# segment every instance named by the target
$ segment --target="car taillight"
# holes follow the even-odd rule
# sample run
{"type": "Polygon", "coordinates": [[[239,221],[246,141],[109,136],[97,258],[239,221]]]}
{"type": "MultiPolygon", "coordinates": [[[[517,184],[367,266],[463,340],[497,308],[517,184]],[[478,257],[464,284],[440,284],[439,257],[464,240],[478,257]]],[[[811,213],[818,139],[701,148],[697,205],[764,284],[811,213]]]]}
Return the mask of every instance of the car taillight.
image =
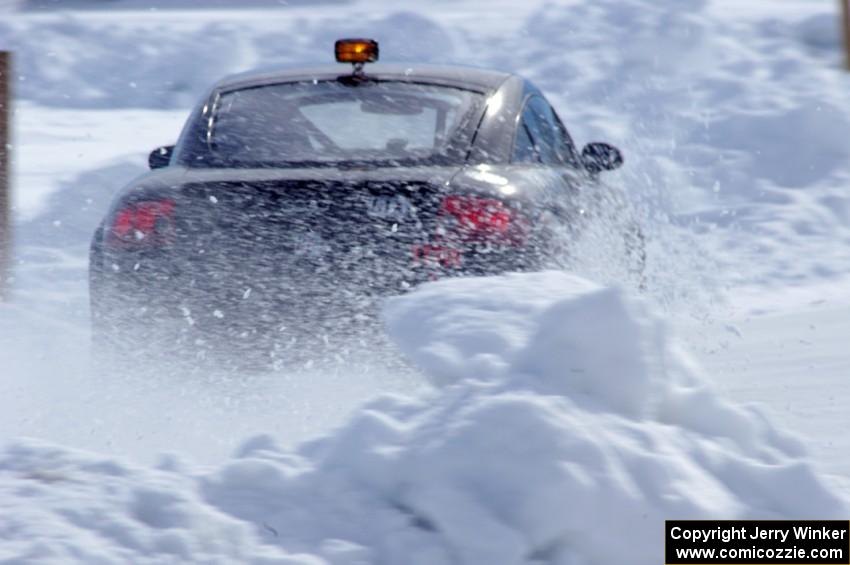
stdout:
{"type": "Polygon", "coordinates": [[[112,244],[134,246],[159,245],[168,243],[173,236],[174,218],[174,201],[165,199],[163,200],[141,201],[128,204],[115,214],[109,233],[109,240],[112,244]]]}
{"type": "Polygon", "coordinates": [[[449,237],[459,238],[464,242],[508,243],[514,245],[519,245],[525,242],[528,232],[528,223],[526,218],[518,211],[510,207],[501,200],[473,195],[449,195],[443,200],[440,212],[441,217],[452,220],[446,225],[449,237]]]}

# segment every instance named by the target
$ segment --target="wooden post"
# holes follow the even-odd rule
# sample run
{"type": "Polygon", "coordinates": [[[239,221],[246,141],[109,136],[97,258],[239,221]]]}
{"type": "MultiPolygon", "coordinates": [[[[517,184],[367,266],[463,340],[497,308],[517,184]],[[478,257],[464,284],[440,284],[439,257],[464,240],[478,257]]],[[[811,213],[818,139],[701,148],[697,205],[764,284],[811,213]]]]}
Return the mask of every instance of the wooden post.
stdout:
{"type": "Polygon", "coordinates": [[[841,25],[843,32],[845,55],[845,63],[847,70],[850,70],[850,0],[840,0],[841,6],[841,14],[842,20],[841,25]]]}
{"type": "Polygon", "coordinates": [[[11,53],[0,51],[0,301],[7,299],[9,295],[9,268],[11,263],[12,233],[10,203],[11,181],[11,162],[9,149],[11,141],[11,113],[10,104],[11,98],[12,68],[11,53]]]}

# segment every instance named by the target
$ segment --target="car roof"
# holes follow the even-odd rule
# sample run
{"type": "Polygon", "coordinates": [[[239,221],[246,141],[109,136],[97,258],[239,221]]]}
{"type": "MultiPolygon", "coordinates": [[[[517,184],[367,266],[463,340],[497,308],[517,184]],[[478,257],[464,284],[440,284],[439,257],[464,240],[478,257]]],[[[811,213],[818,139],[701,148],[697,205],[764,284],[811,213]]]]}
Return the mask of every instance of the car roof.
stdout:
{"type": "MultiPolygon", "coordinates": [[[[509,73],[456,65],[435,65],[412,63],[403,63],[393,64],[380,63],[367,65],[364,70],[367,76],[382,80],[394,80],[433,83],[488,92],[497,89],[502,83],[513,75],[509,73]]],[[[333,80],[340,76],[350,75],[352,67],[343,64],[303,67],[284,69],[254,71],[226,77],[215,85],[215,90],[229,90],[285,82],[297,82],[311,80],[333,80]]]]}

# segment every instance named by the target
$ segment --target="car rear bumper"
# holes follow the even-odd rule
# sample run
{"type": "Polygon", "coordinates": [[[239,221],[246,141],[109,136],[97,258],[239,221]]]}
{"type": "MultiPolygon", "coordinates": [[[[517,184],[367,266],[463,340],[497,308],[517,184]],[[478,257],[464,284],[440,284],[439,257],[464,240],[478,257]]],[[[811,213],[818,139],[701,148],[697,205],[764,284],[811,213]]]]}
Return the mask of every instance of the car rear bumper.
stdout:
{"type": "Polygon", "coordinates": [[[92,254],[91,295],[95,339],[116,344],[122,349],[150,355],[229,360],[251,357],[267,359],[284,358],[304,347],[378,331],[381,304],[386,297],[406,292],[425,282],[452,276],[478,276],[539,268],[521,248],[469,252],[460,257],[448,250],[431,248],[419,251],[413,250],[405,257],[373,255],[356,261],[284,261],[270,257],[263,261],[238,256],[202,262],[181,258],[124,251],[92,254]]]}

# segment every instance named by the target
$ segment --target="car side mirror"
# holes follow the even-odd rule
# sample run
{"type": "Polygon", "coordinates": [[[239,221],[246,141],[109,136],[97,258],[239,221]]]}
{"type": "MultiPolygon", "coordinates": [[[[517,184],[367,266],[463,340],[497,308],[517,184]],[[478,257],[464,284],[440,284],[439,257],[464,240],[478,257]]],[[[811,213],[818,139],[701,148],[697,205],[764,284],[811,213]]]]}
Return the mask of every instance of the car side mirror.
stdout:
{"type": "Polygon", "coordinates": [[[601,142],[593,142],[588,144],[582,149],[581,158],[582,164],[587,171],[592,174],[597,174],[602,171],[609,171],[619,168],[623,163],[623,157],[619,149],[607,143],[601,142]]]}
{"type": "Polygon", "coordinates": [[[160,147],[154,150],[149,154],[148,162],[150,170],[167,167],[170,163],[171,158],[175,146],[173,145],[160,147]]]}

